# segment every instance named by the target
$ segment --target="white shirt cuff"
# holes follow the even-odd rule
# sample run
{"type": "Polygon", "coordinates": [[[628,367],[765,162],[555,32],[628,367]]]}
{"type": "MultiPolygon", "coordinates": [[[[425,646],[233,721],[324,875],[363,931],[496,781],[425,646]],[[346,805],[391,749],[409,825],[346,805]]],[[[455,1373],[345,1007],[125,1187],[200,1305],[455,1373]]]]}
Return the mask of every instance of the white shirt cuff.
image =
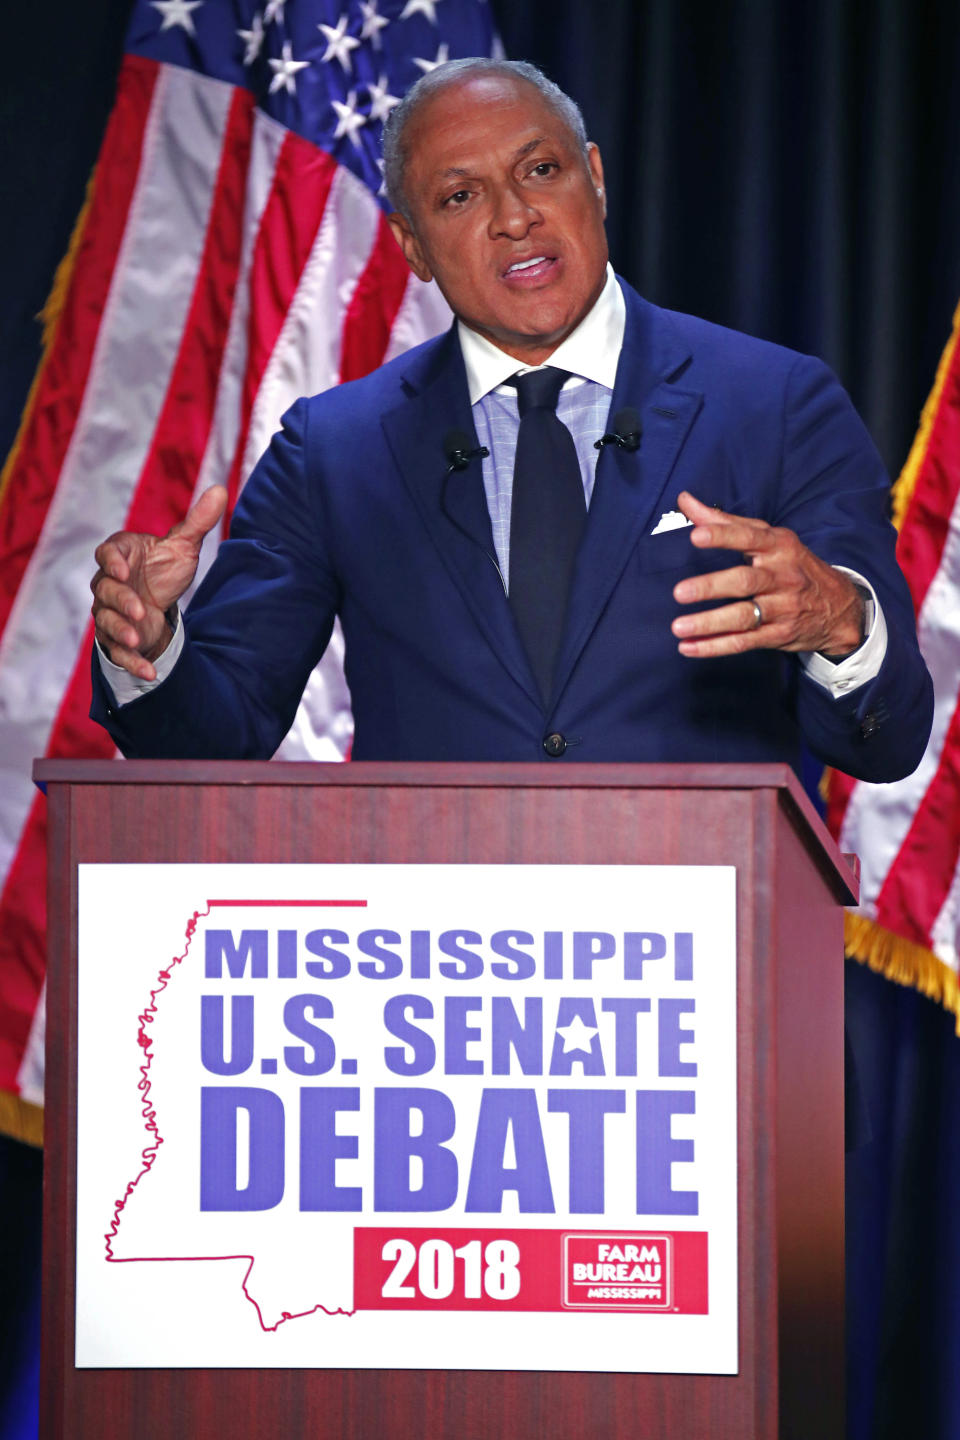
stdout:
{"type": "Polygon", "coordinates": [[[887,629],[884,616],[873,588],[866,579],[854,571],[842,566],[834,566],[836,570],[848,576],[864,594],[866,638],[860,647],[848,656],[835,663],[818,652],[800,654],[799,658],[807,676],[825,689],[836,699],[848,694],[876,677],[885,657],[887,645],[887,629]]]}
{"type": "Polygon", "coordinates": [[[160,656],[153,662],[157,677],[152,681],[139,678],[111,661],[97,642],[96,647],[98,660],[104,677],[113,694],[116,705],[120,708],[143,695],[157,688],[171,673],[181,653],[184,642],[184,630],[180,614],[178,609],[175,629],[170,642],[160,656]]]}

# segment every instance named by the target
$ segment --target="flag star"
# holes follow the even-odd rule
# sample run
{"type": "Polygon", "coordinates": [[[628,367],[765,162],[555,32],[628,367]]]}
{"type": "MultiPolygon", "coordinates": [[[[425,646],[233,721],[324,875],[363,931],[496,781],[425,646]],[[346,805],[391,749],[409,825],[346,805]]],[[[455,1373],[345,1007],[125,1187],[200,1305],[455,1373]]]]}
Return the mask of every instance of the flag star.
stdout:
{"type": "Polygon", "coordinates": [[[264,25],[269,24],[275,21],[282,23],[284,20],[284,9],[286,0],[268,0],[264,14],[264,25]]]}
{"type": "Polygon", "coordinates": [[[349,52],[360,45],[360,40],[345,33],[349,17],[344,12],[335,28],[321,23],[318,26],[328,41],[327,49],[322,57],[322,62],[328,62],[335,58],[339,61],[345,72],[350,72],[352,68],[349,52]]]}
{"type": "Polygon", "coordinates": [[[437,25],[436,6],[442,0],[408,0],[400,16],[401,21],[419,13],[423,13],[432,24],[437,25]]]}
{"type": "Polygon", "coordinates": [[[557,1027],[557,1034],[562,1036],[564,1040],[564,1054],[574,1051],[582,1051],[587,1053],[591,1051],[593,1038],[598,1034],[598,1029],[586,1025],[580,1016],[576,1016],[569,1024],[563,1027],[557,1027]]]}
{"type": "Polygon", "coordinates": [[[246,48],[243,61],[244,66],[252,64],[256,59],[261,49],[265,36],[263,21],[258,11],[253,17],[250,30],[238,30],[237,35],[244,41],[246,48]]]}
{"type": "Polygon", "coordinates": [[[347,136],[356,149],[360,149],[360,142],[356,133],[367,121],[367,117],[356,109],[356,90],[351,90],[348,94],[346,102],[341,102],[334,99],[331,103],[338,116],[338,122],[333,138],[337,140],[347,136]]]}
{"type": "Polygon", "coordinates": [[[189,35],[196,34],[191,12],[199,8],[204,0],[150,0],[151,5],[164,17],[160,32],[178,26],[186,30],[189,35]]]}
{"type": "Polygon", "coordinates": [[[385,121],[390,112],[399,102],[399,98],[388,93],[388,79],[387,75],[381,75],[378,84],[371,84],[367,87],[370,98],[369,119],[373,123],[385,121]]]}
{"type": "Polygon", "coordinates": [[[382,43],[378,32],[390,23],[389,19],[378,14],[378,0],[360,0],[360,7],[363,14],[363,23],[360,36],[361,40],[370,40],[374,49],[379,50],[382,43]]]}
{"type": "Polygon", "coordinates": [[[376,159],[376,164],[381,177],[381,183],[377,193],[378,196],[387,196],[386,186],[384,177],[385,173],[385,160],[381,157],[376,159]]]}
{"type": "Polygon", "coordinates": [[[282,48],[282,59],[270,58],[268,62],[274,73],[269,88],[269,94],[274,93],[282,88],[292,95],[296,94],[296,84],[295,77],[296,73],[309,65],[308,61],[297,61],[292,58],[292,48],[289,41],[284,41],[282,48]]]}
{"type": "Polygon", "coordinates": [[[438,46],[437,54],[433,61],[421,58],[414,58],[414,63],[426,74],[449,62],[449,45],[445,42],[438,46]]]}

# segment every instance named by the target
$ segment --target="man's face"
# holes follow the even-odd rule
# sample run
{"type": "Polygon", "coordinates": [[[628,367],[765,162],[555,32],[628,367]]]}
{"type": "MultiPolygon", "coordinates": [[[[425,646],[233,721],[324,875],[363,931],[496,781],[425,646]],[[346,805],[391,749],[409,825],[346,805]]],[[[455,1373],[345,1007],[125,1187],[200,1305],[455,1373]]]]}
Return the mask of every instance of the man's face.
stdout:
{"type": "Polygon", "coordinates": [[[409,125],[405,194],[411,222],[396,213],[389,222],[414,273],[424,281],[434,277],[455,314],[512,356],[529,364],[541,364],[589,310],[603,288],[607,258],[602,167],[596,146],[585,156],[562,118],[527,81],[496,74],[472,77],[442,90],[425,102],[409,125]]]}

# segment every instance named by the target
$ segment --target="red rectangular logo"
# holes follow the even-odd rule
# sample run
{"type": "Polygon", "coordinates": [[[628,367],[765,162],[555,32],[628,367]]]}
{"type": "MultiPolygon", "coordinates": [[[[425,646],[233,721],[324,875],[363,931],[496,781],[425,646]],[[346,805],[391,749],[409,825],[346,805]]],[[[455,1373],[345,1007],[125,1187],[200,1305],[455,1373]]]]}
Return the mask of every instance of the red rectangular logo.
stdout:
{"type": "Polygon", "coordinates": [[[705,1232],[618,1232],[547,1230],[360,1227],[354,1231],[354,1303],[356,1309],[561,1311],[566,1310],[708,1314],[707,1236],[705,1232]]]}

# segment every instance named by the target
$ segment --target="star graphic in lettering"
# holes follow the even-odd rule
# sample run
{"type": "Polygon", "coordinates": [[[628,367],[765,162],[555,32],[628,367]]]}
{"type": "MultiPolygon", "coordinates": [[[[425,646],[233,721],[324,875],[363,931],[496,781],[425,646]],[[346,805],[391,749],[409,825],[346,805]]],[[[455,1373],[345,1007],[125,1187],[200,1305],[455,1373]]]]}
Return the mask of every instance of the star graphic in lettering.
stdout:
{"type": "Polygon", "coordinates": [[[388,93],[388,80],[386,75],[381,75],[378,84],[371,84],[367,87],[370,98],[369,117],[370,122],[384,122],[392,109],[399,103],[399,98],[388,93]]]}
{"type": "Polygon", "coordinates": [[[150,0],[151,5],[163,16],[161,32],[178,26],[186,30],[188,34],[195,35],[195,29],[191,13],[203,4],[205,0],[150,0]]]}
{"type": "Polygon", "coordinates": [[[441,0],[408,0],[400,16],[401,20],[407,19],[416,14],[421,13],[433,24],[437,26],[436,9],[437,4],[441,3],[441,0]]]}
{"type": "Polygon", "coordinates": [[[274,73],[269,88],[269,93],[273,94],[282,88],[292,95],[296,95],[296,85],[295,76],[298,71],[308,67],[309,62],[294,60],[292,56],[292,48],[289,41],[284,41],[282,48],[282,59],[270,58],[268,62],[274,73]]]}
{"type": "Polygon", "coordinates": [[[432,61],[421,58],[414,58],[414,63],[426,74],[449,62],[449,45],[445,42],[439,45],[435,59],[432,61]]]}
{"type": "Polygon", "coordinates": [[[250,30],[238,30],[237,34],[244,42],[246,47],[243,62],[246,67],[252,64],[256,59],[262,47],[265,36],[263,21],[258,11],[253,17],[250,30]]]}
{"type": "Polygon", "coordinates": [[[593,1039],[598,1033],[598,1029],[586,1025],[580,1016],[576,1016],[569,1024],[563,1027],[557,1027],[557,1033],[563,1037],[564,1043],[563,1054],[575,1051],[591,1052],[593,1039]]]}
{"type": "Polygon", "coordinates": [[[356,90],[351,90],[348,94],[346,102],[341,102],[334,99],[331,103],[338,116],[338,122],[333,138],[337,140],[345,136],[349,138],[355,148],[360,149],[360,142],[356,132],[367,122],[367,117],[356,109],[356,90]]]}
{"type": "Polygon", "coordinates": [[[264,14],[264,24],[270,24],[276,21],[282,24],[285,18],[284,11],[286,0],[268,0],[264,14]]]}
{"type": "Polygon", "coordinates": [[[337,59],[345,72],[349,73],[353,67],[350,58],[350,51],[359,47],[360,41],[356,38],[346,34],[348,15],[342,14],[336,27],[331,27],[321,23],[318,26],[328,41],[327,49],[322,57],[322,62],[329,62],[333,59],[337,59]]]}
{"type": "Polygon", "coordinates": [[[382,43],[378,32],[390,23],[389,19],[378,14],[378,0],[360,0],[360,8],[363,14],[363,23],[360,36],[361,40],[369,40],[375,50],[380,50],[382,43]]]}

